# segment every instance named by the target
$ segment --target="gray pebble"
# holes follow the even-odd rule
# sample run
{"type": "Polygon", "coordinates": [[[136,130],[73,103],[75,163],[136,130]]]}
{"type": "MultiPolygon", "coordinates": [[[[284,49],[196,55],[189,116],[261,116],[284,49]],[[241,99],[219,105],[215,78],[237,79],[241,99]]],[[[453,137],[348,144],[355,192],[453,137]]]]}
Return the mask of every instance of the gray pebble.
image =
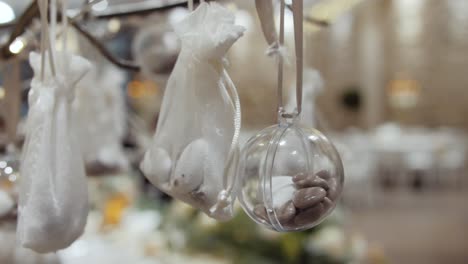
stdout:
{"type": "Polygon", "coordinates": [[[304,180],[309,177],[309,174],[304,173],[300,173],[298,174],[292,177],[294,178],[292,179],[295,184],[296,182],[304,180]]]}
{"type": "Polygon", "coordinates": [[[294,224],[299,227],[302,226],[312,223],[318,220],[322,217],[325,212],[325,208],[323,204],[321,203],[320,203],[315,206],[303,211],[296,215],[294,219],[294,224]]]}
{"type": "Polygon", "coordinates": [[[285,224],[292,220],[296,214],[296,209],[292,201],[289,201],[278,209],[277,208],[276,213],[278,220],[281,224],[285,224]]]}
{"type": "Polygon", "coordinates": [[[325,189],[326,191],[328,188],[328,183],[323,179],[315,175],[309,174],[310,175],[303,174],[299,174],[293,177],[293,181],[297,189],[299,189],[311,187],[320,187],[325,189]]]}
{"type": "Polygon", "coordinates": [[[268,222],[266,223],[270,223],[265,206],[261,204],[257,204],[254,208],[254,214],[262,220],[268,222]]]}
{"type": "Polygon", "coordinates": [[[317,171],[316,175],[321,178],[325,180],[327,180],[331,178],[331,177],[330,173],[326,170],[322,170],[318,172],[317,171]]]}
{"type": "Polygon", "coordinates": [[[327,193],[323,188],[319,187],[311,187],[309,188],[301,189],[295,192],[293,199],[293,202],[296,207],[300,209],[304,209],[312,207],[320,203],[327,194],[327,193]]]}

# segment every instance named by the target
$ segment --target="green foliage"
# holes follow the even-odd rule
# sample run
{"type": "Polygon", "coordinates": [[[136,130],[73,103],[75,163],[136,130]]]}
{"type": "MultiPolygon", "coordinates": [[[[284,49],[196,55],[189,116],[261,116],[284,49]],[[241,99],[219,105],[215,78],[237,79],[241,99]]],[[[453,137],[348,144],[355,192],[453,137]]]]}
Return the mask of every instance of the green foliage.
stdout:
{"type": "Polygon", "coordinates": [[[169,209],[165,215],[165,224],[170,225],[173,229],[174,225],[185,233],[187,241],[187,251],[194,253],[207,253],[229,259],[236,264],[249,264],[253,263],[260,264],[300,264],[304,263],[323,264],[335,264],[346,263],[343,261],[338,261],[332,257],[325,254],[315,254],[306,249],[306,242],[312,234],[325,225],[330,223],[323,223],[318,227],[305,232],[276,233],[275,231],[267,230],[262,227],[253,221],[243,212],[239,211],[231,221],[225,222],[215,222],[207,217],[196,211],[183,212],[184,214],[174,215],[173,210],[169,209]]]}

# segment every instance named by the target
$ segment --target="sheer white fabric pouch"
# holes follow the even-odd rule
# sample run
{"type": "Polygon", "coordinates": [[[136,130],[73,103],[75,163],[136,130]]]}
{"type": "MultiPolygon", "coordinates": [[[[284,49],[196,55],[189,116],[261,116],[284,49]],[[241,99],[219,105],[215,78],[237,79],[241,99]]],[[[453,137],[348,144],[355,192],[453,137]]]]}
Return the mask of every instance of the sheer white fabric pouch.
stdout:
{"type": "Polygon", "coordinates": [[[43,80],[41,76],[41,55],[33,52],[29,55],[34,74],[28,99],[30,108],[27,119],[27,131],[20,170],[21,174],[20,185],[19,213],[17,239],[20,245],[40,253],[51,252],[66,248],[81,235],[85,226],[88,212],[88,202],[87,185],[81,153],[75,140],[70,117],[70,105],[73,98],[74,88],[76,84],[91,67],[90,63],[81,57],[69,54],[58,54],[64,60],[59,60],[57,69],[63,69],[64,64],[59,61],[67,63],[67,75],[59,71],[56,76],[52,76],[50,67],[46,67],[43,80]]]}
{"type": "Polygon", "coordinates": [[[232,218],[232,206],[235,194],[234,189],[234,178],[239,149],[237,141],[240,128],[240,106],[236,89],[225,69],[225,54],[238,38],[242,36],[244,28],[234,24],[234,14],[217,3],[202,3],[195,11],[174,27],[182,43],[182,48],[166,88],[155,135],[141,165],[142,171],[153,184],[166,193],[191,205],[202,210],[211,217],[220,220],[226,220],[232,218]]]}

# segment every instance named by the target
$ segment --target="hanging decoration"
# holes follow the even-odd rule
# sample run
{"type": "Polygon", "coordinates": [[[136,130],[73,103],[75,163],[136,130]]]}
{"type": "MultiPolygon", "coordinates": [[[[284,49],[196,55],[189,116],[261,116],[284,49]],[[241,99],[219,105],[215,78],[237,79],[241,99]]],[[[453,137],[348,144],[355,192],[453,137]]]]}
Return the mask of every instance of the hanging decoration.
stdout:
{"type": "MultiPolygon", "coordinates": [[[[278,89],[278,124],[267,128],[261,131],[247,142],[241,153],[238,170],[239,199],[243,208],[250,217],[258,223],[277,231],[299,231],[308,229],[320,223],[334,208],[340,196],[344,179],[343,167],[338,153],[333,145],[325,136],[315,129],[304,126],[299,120],[302,108],[303,48],[303,0],[292,0],[295,35],[296,65],[296,109],[290,113],[284,109],[282,99],[283,74],[282,63],[283,58],[279,54],[278,89]]],[[[281,0],[281,7],[279,45],[284,44],[284,24],[285,2],[281,0]]]]}
{"type": "Polygon", "coordinates": [[[124,76],[122,72],[111,66],[106,67],[89,73],[82,79],[77,87],[76,96],[72,106],[73,112],[73,122],[82,154],[86,165],[88,175],[102,172],[123,171],[127,170],[129,166],[127,158],[121,145],[127,131],[126,122],[127,117],[124,92],[121,86],[124,81],[124,76]]]}
{"type": "MultiPolygon", "coordinates": [[[[28,248],[40,253],[53,252],[67,247],[81,235],[85,226],[88,212],[87,184],[81,155],[74,137],[70,113],[76,84],[90,68],[91,64],[85,59],[66,52],[67,41],[66,34],[63,34],[63,52],[57,52],[55,43],[57,22],[57,0],[50,0],[50,28],[47,21],[48,0],[38,0],[41,14],[41,54],[30,53],[30,63],[34,73],[28,98],[30,107],[26,127],[26,141],[24,146],[20,170],[21,174],[17,240],[22,247],[28,248]]],[[[66,0],[62,0],[62,14],[67,10],[66,0]]],[[[67,29],[67,19],[64,15],[63,28],[67,29]]]]}
{"type": "MultiPolygon", "coordinates": [[[[175,31],[182,43],[181,52],[169,79],[166,87],[156,131],[152,143],[141,164],[142,171],[153,184],[166,193],[204,211],[209,216],[219,220],[226,220],[232,217],[233,194],[235,171],[239,152],[238,139],[240,128],[240,105],[236,89],[225,68],[224,56],[237,39],[241,37],[245,29],[235,24],[234,14],[219,4],[206,2],[199,5],[197,9],[175,26],[175,31]]],[[[189,0],[189,8],[194,5],[189,0]]]]}

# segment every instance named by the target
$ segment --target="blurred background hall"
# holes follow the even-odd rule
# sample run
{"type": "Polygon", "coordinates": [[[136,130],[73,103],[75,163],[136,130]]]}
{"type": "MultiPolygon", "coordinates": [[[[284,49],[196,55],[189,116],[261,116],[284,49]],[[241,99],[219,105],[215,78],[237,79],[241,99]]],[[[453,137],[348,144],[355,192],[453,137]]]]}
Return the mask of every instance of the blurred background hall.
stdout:
{"type": "MultiPolygon", "coordinates": [[[[17,248],[14,244],[16,223],[17,183],[21,176],[18,170],[28,108],[27,99],[32,73],[27,61],[29,51],[38,49],[38,23],[28,23],[25,31],[10,40],[31,0],[0,0],[0,140],[2,152],[0,161],[0,263],[100,263],[336,263],[459,264],[468,263],[468,172],[467,161],[468,103],[468,0],[304,0],[305,67],[304,78],[304,115],[307,123],[316,127],[332,139],[341,156],[345,173],[345,183],[340,204],[335,212],[322,224],[307,233],[278,234],[259,228],[239,209],[234,221],[218,223],[161,193],[144,178],[137,167],[154,131],[165,85],[181,47],[172,28],[172,22],[186,15],[185,0],[104,0],[92,5],[83,0],[70,1],[70,15],[77,15],[87,6],[87,15],[80,18],[79,25],[91,35],[91,41],[73,27],[69,35],[71,49],[94,62],[95,68],[85,91],[102,91],[102,95],[92,94],[97,102],[88,114],[96,116],[96,127],[111,131],[119,131],[115,142],[108,141],[104,131],[96,141],[84,139],[81,144],[91,150],[118,148],[123,156],[110,165],[94,157],[86,161],[91,209],[85,234],[69,248],[56,254],[43,256],[17,248]],[[105,57],[94,42],[98,42],[115,57],[141,64],[141,72],[120,67],[105,57]]],[[[276,61],[265,55],[266,47],[252,0],[216,0],[235,12],[237,23],[247,28],[243,37],[230,49],[228,70],[237,87],[242,105],[242,144],[257,131],[276,122],[276,61]]],[[[286,11],[285,35],[290,61],[286,63],[285,94],[287,106],[294,105],[294,36],[291,12],[286,11]]]]}

